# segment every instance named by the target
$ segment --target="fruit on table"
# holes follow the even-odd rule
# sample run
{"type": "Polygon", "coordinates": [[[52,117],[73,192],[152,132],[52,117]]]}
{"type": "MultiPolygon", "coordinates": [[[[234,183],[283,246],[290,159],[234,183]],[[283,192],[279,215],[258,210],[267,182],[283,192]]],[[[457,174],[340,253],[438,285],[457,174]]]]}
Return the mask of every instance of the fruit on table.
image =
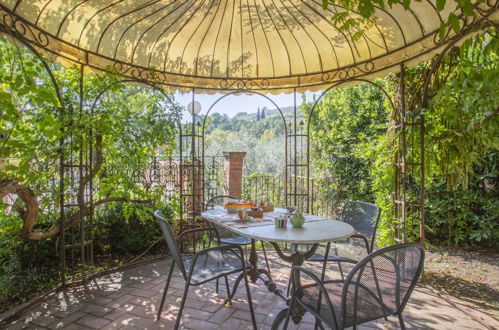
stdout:
{"type": "Polygon", "coordinates": [[[247,208],[250,209],[257,206],[255,204],[251,202],[227,202],[224,207],[227,209],[243,209],[247,208]]]}

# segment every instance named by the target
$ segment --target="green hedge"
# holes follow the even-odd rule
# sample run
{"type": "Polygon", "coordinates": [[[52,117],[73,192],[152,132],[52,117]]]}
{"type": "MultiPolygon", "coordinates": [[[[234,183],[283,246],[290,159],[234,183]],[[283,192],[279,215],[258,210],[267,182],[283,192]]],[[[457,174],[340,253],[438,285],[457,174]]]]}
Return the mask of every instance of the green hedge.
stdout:
{"type": "Polygon", "coordinates": [[[474,171],[470,174],[468,187],[454,190],[448,189],[446,180],[436,178],[427,188],[426,215],[427,235],[430,242],[438,242],[448,245],[482,245],[494,247],[499,247],[499,179],[497,175],[497,154],[493,153],[486,157],[487,161],[480,167],[475,167],[474,171]]]}

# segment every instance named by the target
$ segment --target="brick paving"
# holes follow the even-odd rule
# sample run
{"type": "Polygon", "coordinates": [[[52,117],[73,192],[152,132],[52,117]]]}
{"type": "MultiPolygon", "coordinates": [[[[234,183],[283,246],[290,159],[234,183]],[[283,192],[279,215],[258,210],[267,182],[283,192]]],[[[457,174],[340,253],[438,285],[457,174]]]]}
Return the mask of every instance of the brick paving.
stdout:
{"type": "MultiPolygon", "coordinates": [[[[22,317],[8,326],[9,329],[33,328],[41,329],[172,329],[174,324],[184,285],[179,273],[175,271],[167,297],[161,320],[156,320],[157,308],[165,282],[170,259],[160,262],[152,263],[97,278],[84,285],[57,294],[25,313],[22,317]]],[[[491,316],[482,312],[475,306],[451,297],[444,299],[433,291],[418,285],[404,313],[407,328],[428,329],[482,329],[486,325],[491,328],[499,328],[499,322],[491,316]]],[[[224,285],[220,285],[219,295],[215,291],[215,282],[190,288],[182,318],[181,328],[206,330],[213,329],[251,329],[250,316],[244,286],[240,287],[231,307],[222,305],[226,295],[224,285]]],[[[258,282],[250,285],[259,329],[269,329],[276,314],[285,307],[284,301],[267,290],[263,284],[258,282]]],[[[271,253],[270,259],[274,280],[285,291],[289,273],[289,266],[271,253]]],[[[398,321],[394,316],[387,321],[383,319],[365,324],[359,329],[398,328],[398,321]]],[[[313,329],[313,318],[307,314],[299,325],[292,324],[289,329],[313,329]]],[[[339,278],[332,267],[327,276],[339,278]]],[[[312,268],[319,266],[307,264],[312,268]]]]}

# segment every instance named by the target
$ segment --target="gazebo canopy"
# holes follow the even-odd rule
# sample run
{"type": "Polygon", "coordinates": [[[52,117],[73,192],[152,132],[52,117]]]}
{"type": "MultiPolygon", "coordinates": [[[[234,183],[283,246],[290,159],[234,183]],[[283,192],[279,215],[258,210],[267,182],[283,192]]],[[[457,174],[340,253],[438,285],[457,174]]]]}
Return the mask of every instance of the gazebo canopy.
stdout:
{"type": "Polygon", "coordinates": [[[132,78],[152,81],[179,89],[203,89],[209,92],[247,89],[277,92],[296,90],[316,90],[328,85],[357,78],[367,78],[385,75],[389,71],[398,71],[400,63],[415,63],[432,55],[448,41],[472,32],[471,27],[483,20],[499,22],[496,0],[477,4],[477,15],[460,21],[463,28],[459,35],[450,30],[444,41],[439,41],[439,27],[456,8],[456,2],[448,0],[444,11],[438,12],[434,0],[411,1],[411,9],[405,10],[401,5],[375,10],[375,24],[367,29],[363,35],[355,37],[356,30],[343,30],[332,22],[332,15],[345,10],[337,5],[330,5],[327,10],[322,9],[322,0],[278,0],[232,1],[228,0],[184,1],[162,0],[118,0],[112,1],[90,0],[0,0],[1,28],[28,42],[51,58],[67,65],[83,64],[86,69],[101,70],[116,70],[132,78]]]}

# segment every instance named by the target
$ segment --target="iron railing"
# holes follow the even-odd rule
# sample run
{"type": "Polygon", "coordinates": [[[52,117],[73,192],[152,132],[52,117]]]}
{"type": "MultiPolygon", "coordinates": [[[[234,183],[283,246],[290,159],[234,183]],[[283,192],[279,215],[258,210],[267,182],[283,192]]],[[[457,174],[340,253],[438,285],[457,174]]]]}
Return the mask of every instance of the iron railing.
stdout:
{"type": "MultiPolygon", "coordinates": [[[[275,206],[280,207],[291,206],[286,204],[285,200],[285,179],[284,175],[273,176],[263,173],[257,173],[243,178],[242,189],[242,198],[246,200],[251,200],[256,202],[263,201],[272,202],[275,206]]],[[[308,183],[310,190],[310,194],[308,202],[308,211],[306,204],[292,205],[312,214],[322,216],[328,218],[338,218],[341,206],[338,196],[338,191],[335,189],[333,177],[323,177],[321,178],[313,178],[309,179],[308,183]]],[[[295,178],[298,189],[305,191],[307,187],[307,177],[299,176],[295,178]]]]}

